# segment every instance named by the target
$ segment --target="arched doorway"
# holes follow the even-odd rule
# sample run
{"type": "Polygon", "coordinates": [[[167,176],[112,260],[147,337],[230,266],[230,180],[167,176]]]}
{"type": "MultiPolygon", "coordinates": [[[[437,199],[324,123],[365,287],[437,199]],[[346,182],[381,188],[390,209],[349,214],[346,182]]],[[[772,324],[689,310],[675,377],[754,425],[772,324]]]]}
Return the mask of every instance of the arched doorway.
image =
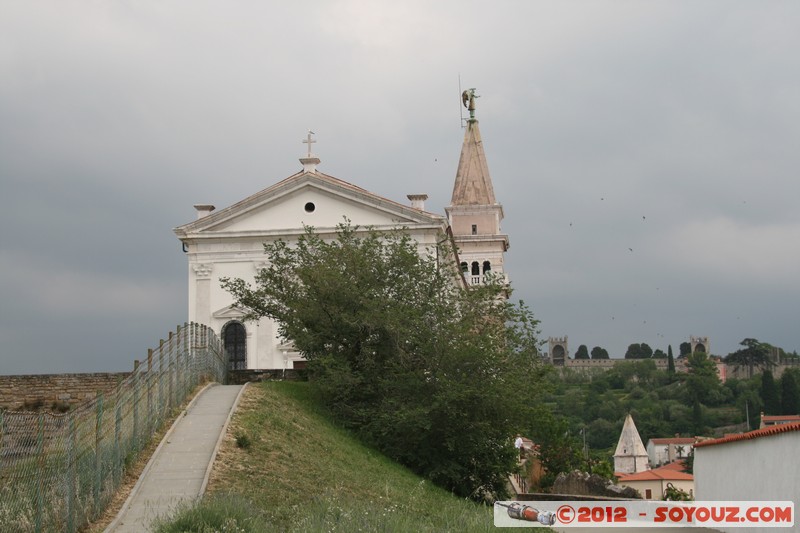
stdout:
{"type": "Polygon", "coordinates": [[[244,326],[241,322],[235,321],[231,321],[224,326],[222,333],[222,338],[225,351],[228,354],[229,368],[231,370],[247,369],[246,344],[246,331],[244,326]]]}

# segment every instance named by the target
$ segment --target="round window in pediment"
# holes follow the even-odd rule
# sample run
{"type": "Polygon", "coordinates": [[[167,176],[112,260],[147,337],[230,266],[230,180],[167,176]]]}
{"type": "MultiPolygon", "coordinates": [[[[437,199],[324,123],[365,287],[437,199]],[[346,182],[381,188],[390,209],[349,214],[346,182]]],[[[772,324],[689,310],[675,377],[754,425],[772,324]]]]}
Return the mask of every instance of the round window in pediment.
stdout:
{"type": "Polygon", "coordinates": [[[307,202],[304,207],[305,211],[309,213],[311,213],[315,211],[316,207],[314,203],[312,202],[307,202]]]}

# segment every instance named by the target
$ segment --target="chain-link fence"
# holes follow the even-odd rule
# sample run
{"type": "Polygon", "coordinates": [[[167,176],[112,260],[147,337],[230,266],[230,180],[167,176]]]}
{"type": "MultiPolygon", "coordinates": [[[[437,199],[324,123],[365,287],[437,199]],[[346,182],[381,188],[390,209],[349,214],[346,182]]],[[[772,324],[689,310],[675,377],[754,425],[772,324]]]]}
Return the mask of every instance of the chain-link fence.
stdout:
{"type": "Polygon", "coordinates": [[[81,405],[66,414],[0,411],[0,532],[74,532],[100,515],[113,497],[122,480],[123,471],[134,462],[140,450],[161,427],[174,408],[178,407],[198,384],[207,381],[225,382],[227,366],[222,344],[213,331],[204,325],[190,324],[180,327],[154,350],[148,350],[147,360],[135,366],[134,371],[113,390],[81,405]]]}

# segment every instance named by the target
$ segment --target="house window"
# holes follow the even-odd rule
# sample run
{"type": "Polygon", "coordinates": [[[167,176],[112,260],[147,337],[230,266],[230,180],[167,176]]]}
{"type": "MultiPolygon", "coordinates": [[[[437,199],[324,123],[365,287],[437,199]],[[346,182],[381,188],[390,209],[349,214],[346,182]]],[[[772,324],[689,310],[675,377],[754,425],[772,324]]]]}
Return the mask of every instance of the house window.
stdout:
{"type": "Polygon", "coordinates": [[[475,276],[481,275],[480,274],[480,269],[479,264],[477,261],[472,263],[471,268],[471,274],[475,276]]]}
{"type": "Polygon", "coordinates": [[[315,211],[315,204],[312,202],[307,202],[304,207],[305,211],[309,213],[311,213],[315,211]]]}
{"type": "Polygon", "coordinates": [[[246,369],[246,332],[242,323],[237,321],[232,321],[225,325],[222,334],[224,349],[228,355],[229,369],[233,370],[246,369]]]}
{"type": "Polygon", "coordinates": [[[483,272],[484,274],[492,269],[489,261],[484,261],[483,264],[483,272]]]}
{"type": "Polygon", "coordinates": [[[472,235],[477,235],[477,226],[478,225],[474,224],[472,225],[471,226],[471,231],[472,235]]]}
{"type": "Polygon", "coordinates": [[[645,489],[645,499],[652,499],[652,490],[650,489],[645,489]]]}
{"type": "Polygon", "coordinates": [[[461,262],[460,265],[462,272],[466,273],[469,272],[469,267],[467,262],[461,262]]]}

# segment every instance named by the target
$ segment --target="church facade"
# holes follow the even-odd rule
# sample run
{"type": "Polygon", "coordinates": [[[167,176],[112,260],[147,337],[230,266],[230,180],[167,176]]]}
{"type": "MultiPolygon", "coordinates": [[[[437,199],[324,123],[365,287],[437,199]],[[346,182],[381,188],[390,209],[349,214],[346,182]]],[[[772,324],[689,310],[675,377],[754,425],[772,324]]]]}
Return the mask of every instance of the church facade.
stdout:
{"type": "Polygon", "coordinates": [[[409,195],[410,205],[393,201],[317,170],[320,160],[311,153],[311,132],[305,142],[309,147],[307,155],[300,159],[302,170],[220,211],[207,204],[194,205],[198,218],[173,230],[182,243],[188,262],[188,319],[211,327],[223,340],[233,369],[290,369],[303,367],[304,360],[288,341],[279,337],[277,324],[268,318],[245,322],[245,310],[236,307],[232,296],[221,287],[220,278],[240,278],[253,283],[258,270],[266,265],[263,244],[281,240],[291,243],[304,232],[304,226],[312,226],[322,238],[335,236],[337,226],[347,217],[355,227],[371,227],[379,231],[404,230],[417,242],[421,253],[434,246],[447,234],[451,235],[458,249],[460,266],[467,284],[482,283],[490,272],[504,277],[503,255],[508,246],[508,237],[500,233],[502,206],[496,203],[477,122],[473,117],[468,121],[452,199],[445,216],[424,211],[425,195],[409,195]]]}

